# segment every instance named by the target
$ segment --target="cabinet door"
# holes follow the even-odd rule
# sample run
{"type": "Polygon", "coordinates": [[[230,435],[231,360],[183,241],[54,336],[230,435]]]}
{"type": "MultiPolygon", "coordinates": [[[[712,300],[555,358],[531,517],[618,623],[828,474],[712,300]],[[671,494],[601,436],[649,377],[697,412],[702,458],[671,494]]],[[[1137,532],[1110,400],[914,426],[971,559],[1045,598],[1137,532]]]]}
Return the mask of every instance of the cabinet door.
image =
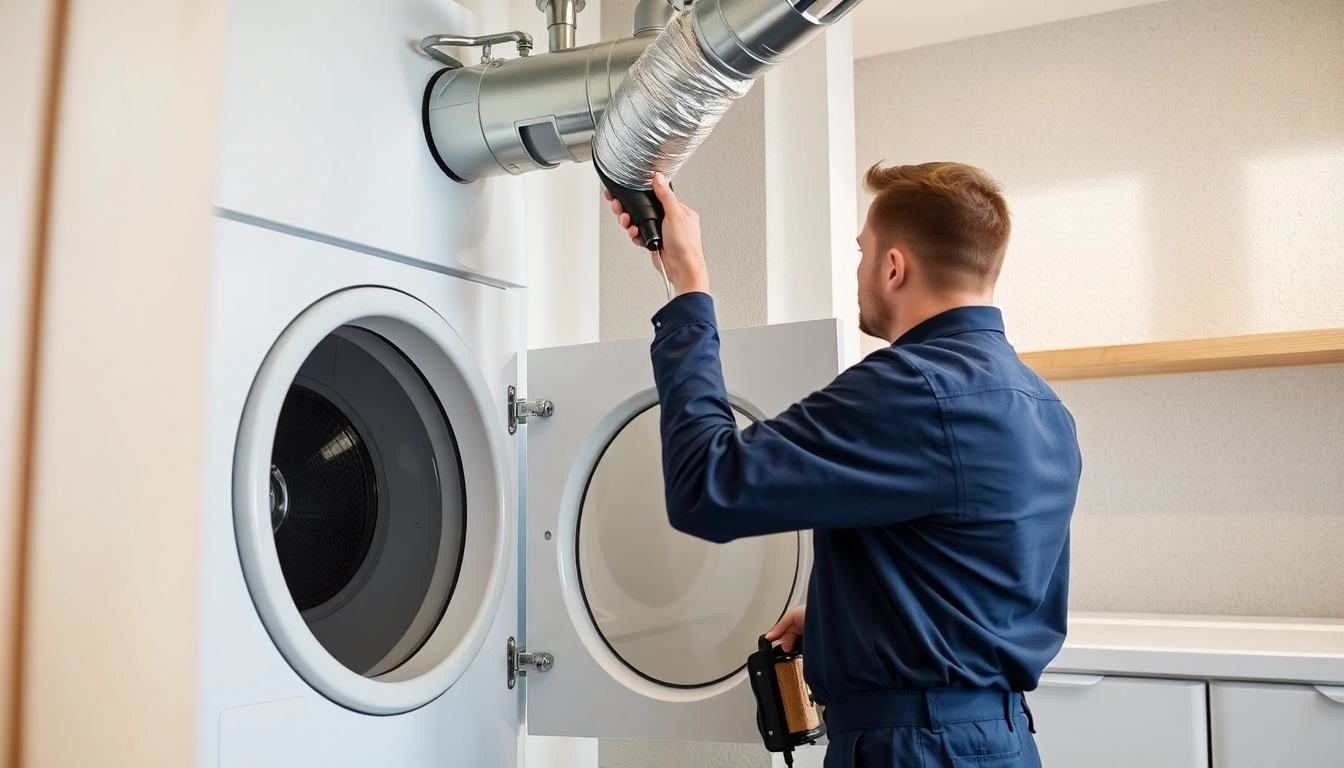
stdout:
{"type": "MultiPolygon", "coordinates": [[[[526,424],[526,644],[529,651],[553,654],[554,668],[526,676],[528,733],[541,735],[759,744],[754,702],[745,673],[746,657],[756,649],[757,640],[787,608],[800,602],[810,567],[811,539],[805,532],[746,538],[722,546],[691,538],[670,528],[664,504],[657,399],[646,339],[528,352],[528,397],[553,400],[554,415],[526,424]]],[[[740,423],[774,415],[831,381],[840,369],[839,325],[834,319],[721,332],[724,379],[740,423]]]]}
{"type": "Polygon", "coordinates": [[[1283,765],[1298,768],[1337,768],[1344,764],[1344,687],[1215,682],[1211,685],[1212,743],[1215,768],[1278,768],[1283,765]]]}
{"type": "Polygon", "coordinates": [[[1096,675],[1045,673],[1038,690],[1026,696],[1038,729],[1036,737],[1043,765],[1054,768],[1208,768],[1206,686],[1203,682],[1112,677],[1096,675]]]}

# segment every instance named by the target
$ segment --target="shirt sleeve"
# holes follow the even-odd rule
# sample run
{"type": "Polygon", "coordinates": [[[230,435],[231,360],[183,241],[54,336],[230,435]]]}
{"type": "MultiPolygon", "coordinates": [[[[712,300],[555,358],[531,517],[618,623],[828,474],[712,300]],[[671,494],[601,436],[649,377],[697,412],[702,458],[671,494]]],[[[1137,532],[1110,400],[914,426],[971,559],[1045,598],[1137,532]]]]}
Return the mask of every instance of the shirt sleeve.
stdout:
{"type": "Polygon", "coordinates": [[[652,359],[660,402],[666,504],[672,527],[713,542],[795,530],[881,526],[926,515],[932,512],[948,455],[938,403],[922,373],[894,348],[878,352],[842,373],[833,382],[777,416],[739,430],[727,398],[719,354],[720,344],[711,297],[695,292],[676,298],[656,315],[652,359]]]}

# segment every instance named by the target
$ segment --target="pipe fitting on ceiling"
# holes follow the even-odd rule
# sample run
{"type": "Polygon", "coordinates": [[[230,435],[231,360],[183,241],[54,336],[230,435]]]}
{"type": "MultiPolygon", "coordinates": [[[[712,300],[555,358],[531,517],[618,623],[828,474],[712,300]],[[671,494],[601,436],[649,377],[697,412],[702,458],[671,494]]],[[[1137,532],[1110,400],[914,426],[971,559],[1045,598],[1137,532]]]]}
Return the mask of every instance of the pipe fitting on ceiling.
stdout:
{"type": "Polygon", "coordinates": [[[576,47],[577,15],[586,7],[586,0],[535,0],[538,10],[545,12],[547,17],[549,48],[551,52],[570,49],[576,47]]]}

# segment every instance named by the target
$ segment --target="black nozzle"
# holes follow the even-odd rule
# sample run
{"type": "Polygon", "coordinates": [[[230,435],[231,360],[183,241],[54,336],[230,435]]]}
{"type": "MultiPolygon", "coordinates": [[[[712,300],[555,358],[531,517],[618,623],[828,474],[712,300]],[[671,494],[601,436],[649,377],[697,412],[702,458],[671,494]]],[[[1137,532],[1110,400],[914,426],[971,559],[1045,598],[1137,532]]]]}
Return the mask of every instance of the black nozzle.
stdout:
{"type": "Polygon", "coordinates": [[[664,215],[664,209],[652,190],[635,190],[620,184],[609,178],[595,160],[594,165],[601,180],[607,189],[621,203],[624,210],[631,217],[631,225],[637,227],[648,250],[657,251],[662,249],[662,223],[664,215]]]}

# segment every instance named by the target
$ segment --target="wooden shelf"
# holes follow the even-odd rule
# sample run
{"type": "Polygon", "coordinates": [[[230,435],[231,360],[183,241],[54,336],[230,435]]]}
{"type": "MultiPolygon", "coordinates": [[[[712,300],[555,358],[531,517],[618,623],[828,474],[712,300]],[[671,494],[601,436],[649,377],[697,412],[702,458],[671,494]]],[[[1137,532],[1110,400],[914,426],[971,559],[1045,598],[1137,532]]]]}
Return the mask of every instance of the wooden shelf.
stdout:
{"type": "Polygon", "coordinates": [[[1064,380],[1311,365],[1344,362],[1344,328],[1303,331],[1056,350],[1024,353],[1020,358],[1047,380],[1064,380]]]}

